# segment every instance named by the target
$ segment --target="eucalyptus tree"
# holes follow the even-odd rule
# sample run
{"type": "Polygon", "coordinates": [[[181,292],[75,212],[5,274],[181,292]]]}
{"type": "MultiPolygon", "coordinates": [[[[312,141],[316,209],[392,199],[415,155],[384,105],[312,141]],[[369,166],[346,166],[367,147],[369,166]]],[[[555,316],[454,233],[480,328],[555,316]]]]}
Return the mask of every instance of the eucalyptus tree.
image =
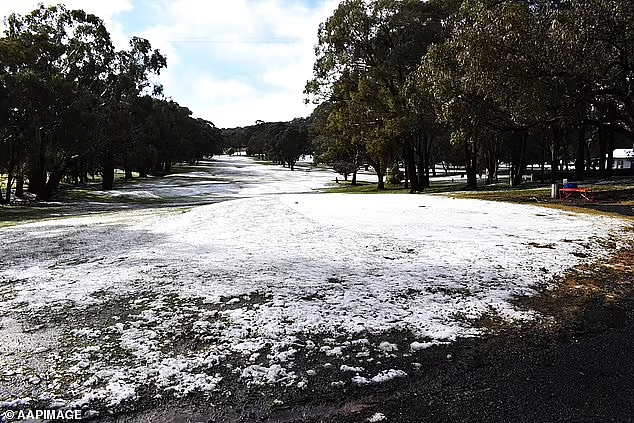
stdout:
{"type": "Polygon", "coordinates": [[[615,0],[593,0],[583,1],[574,1],[575,21],[581,24],[577,31],[583,31],[585,42],[594,46],[594,64],[599,70],[596,90],[591,101],[589,120],[591,124],[596,126],[599,140],[599,167],[602,173],[608,177],[611,173],[615,134],[620,133],[632,142],[634,131],[634,3],[615,0]]]}
{"type": "Polygon", "coordinates": [[[363,143],[358,140],[354,133],[348,134],[350,126],[346,124],[341,125],[342,119],[338,118],[341,110],[334,111],[332,102],[324,102],[317,106],[312,115],[315,135],[313,142],[315,161],[328,164],[347,181],[349,176],[352,176],[351,185],[357,185],[357,173],[367,162],[367,152],[363,143]]]}
{"type": "MultiPolygon", "coordinates": [[[[114,188],[114,169],[118,159],[127,157],[133,149],[133,139],[130,134],[141,130],[146,114],[133,113],[140,110],[138,104],[142,99],[142,95],[159,95],[162,91],[162,86],[151,81],[152,77],[160,74],[161,70],[167,66],[166,58],[157,49],[153,50],[149,41],[138,37],[133,37],[129,43],[129,49],[116,52],[108,78],[108,83],[103,94],[105,100],[102,104],[101,115],[102,119],[101,123],[106,131],[101,132],[100,157],[102,168],[102,188],[106,190],[114,188]]],[[[170,164],[163,160],[169,172],[170,164]]]]}
{"type": "MultiPolygon", "coordinates": [[[[629,60],[632,50],[632,6],[630,2],[572,0],[564,2],[538,1],[510,1],[466,0],[461,8],[450,40],[433,54],[437,60],[427,66],[455,70],[453,77],[445,80],[463,88],[452,93],[442,93],[436,80],[429,81],[440,95],[440,103],[453,108],[467,99],[467,91],[489,104],[488,115],[497,114],[493,120],[490,115],[485,124],[499,131],[517,133],[516,142],[524,151],[527,138],[533,134],[550,146],[550,159],[555,179],[561,151],[567,150],[565,133],[573,134],[574,140],[576,178],[582,179],[586,167],[584,159],[588,152],[588,125],[597,121],[605,127],[621,126],[626,132],[629,60]],[[440,49],[448,50],[441,59],[440,49]]],[[[477,118],[478,110],[463,110],[469,118],[477,118]]]]}
{"type": "Polygon", "coordinates": [[[330,18],[319,27],[313,79],[307,82],[305,93],[316,102],[328,101],[333,104],[332,112],[346,142],[365,145],[368,163],[376,170],[379,180],[379,188],[383,187],[382,176],[400,157],[404,158],[414,192],[428,184],[431,143],[436,126],[435,119],[427,114],[432,108],[424,106],[429,97],[411,98],[412,90],[406,90],[411,73],[416,70],[422,58],[432,44],[442,42],[448,35],[449,27],[444,23],[458,1],[413,1],[378,0],[372,1],[348,0],[341,3],[330,18]],[[344,132],[343,126],[349,126],[344,132]]]}
{"type": "Polygon", "coordinates": [[[47,198],[56,187],[61,176],[82,147],[81,128],[73,124],[81,121],[81,115],[88,110],[95,87],[104,79],[114,52],[108,32],[99,18],[79,10],[68,10],[62,5],[48,7],[42,6],[25,16],[13,14],[6,18],[7,28],[0,44],[0,55],[3,59],[0,77],[9,94],[8,98],[10,114],[9,137],[13,141],[20,139],[23,144],[10,168],[24,167],[29,176],[29,190],[41,198],[47,198]]]}

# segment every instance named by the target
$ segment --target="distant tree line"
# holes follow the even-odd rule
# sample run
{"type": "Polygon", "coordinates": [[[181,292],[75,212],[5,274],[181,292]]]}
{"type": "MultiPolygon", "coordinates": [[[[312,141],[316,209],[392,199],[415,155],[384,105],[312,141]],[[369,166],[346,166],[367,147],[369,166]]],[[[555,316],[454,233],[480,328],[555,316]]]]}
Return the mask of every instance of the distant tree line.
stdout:
{"type": "Polygon", "coordinates": [[[289,122],[265,122],[258,120],[255,125],[222,130],[225,148],[233,151],[244,150],[248,156],[264,159],[286,166],[293,170],[296,162],[301,157],[307,154],[311,154],[313,150],[312,139],[313,139],[311,118],[297,118],[289,122]]]}
{"type": "Polygon", "coordinates": [[[416,192],[427,187],[436,164],[462,160],[468,187],[477,187],[477,174],[485,171],[489,182],[495,181],[501,160],[510,165],[511,181],[520,183],[528,164],[540,164],[542,173],[555,180],[574,162],[574,177],[581,181],[591,169],[608,178],[612,173],[612,152],[616,146],[631,147],[634,133],[634,2],[613,0],[344,0],[319,28],[313,77],[306,85],[307,100],[319,104],[313,115],[316,147],[330,164],[351,173],[368,164],[377,172],[379,189],[395,167],[404,167],[406,183],[416,192]]]}
{"type": "Polygon", "coordinates": [[[64,178],[79,184],[89,175],[101,175],[103,189],[113,189],[115,168],[124,170],[127,178],[135,171],[142,175],[168,173],[173,163],[180,161],[196,161],[213,153],[221,140],[221,132],[211,122],[193,118],[190,110],[162,96],[162,87],[150,81],[167,65],[166,58],[145,39],[133,37],[127,50],[116,51],[102,19],[79,10],[68,10],[62,5],[50,7],[43,6],[24,16],[13,14],[6,18],[7,27],[0,41],[0,172],[8,176],[6,189],[0,196],[3,202],[10,203],[13,186],[17,196],[23,196],[25,188],[39,199],[48,199],[64,178]]]}

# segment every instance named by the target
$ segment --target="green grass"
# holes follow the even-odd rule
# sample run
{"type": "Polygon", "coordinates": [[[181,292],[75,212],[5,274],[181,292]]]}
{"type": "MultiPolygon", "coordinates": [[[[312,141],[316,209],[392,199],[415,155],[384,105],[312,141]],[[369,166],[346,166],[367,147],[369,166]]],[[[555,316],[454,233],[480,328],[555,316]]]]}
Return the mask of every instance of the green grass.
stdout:
{"type": "Polygon", "coordinates": [[[0,207],[0,228],[41,221],[60,218],[58,216],[52,217],[51,214],[55,214],[55,212],[60,212],[66,209],[65,207],[49,207],[45,208],[26,206],[6,206],[0,207]]]}
{"type": "Polygon", "coordinates": [[[409,193],[409,190],[400,185],[395,185],[385,184],[385,189],[381,190],[378,189],[376,184],[372,184],[364,182],[360,182],[356,185],[352,185],[348,182],[341,182],[326,189],[328,193],[347,193],[360,194],[358,193],[370,194],[374,193],[385,194],[409,193]]]}
{"type": "MultiPolygon", "coordinates": [[[[424,194],[451,193],[464,192],[465,199],[474,196],[476,197],[488,192],[490,193],[502,191],[507,192],[517,192],[516,196],[521,196],[523,192],[527,190],[541,187],[549,193],[549,188],[543,188],[545,184],[533,183],[527,183],[519,187],[511,187],[498,184],[494,185],[483,185],[478,187],[478,190],[467,190],[465,182],[443,182],[432,182],[431,186],[426,188],[419,193],[424,194]]],[[[379,190],[376,183],[362,182],[358,182],[357,185],[351,185],[349,181],[340,181],[340,183],[327,188],[327,192],[336,193],[410,193],[409,188],[405,188],[403,184],[393,185],[386,183],[384,190],[379,190]]]]}

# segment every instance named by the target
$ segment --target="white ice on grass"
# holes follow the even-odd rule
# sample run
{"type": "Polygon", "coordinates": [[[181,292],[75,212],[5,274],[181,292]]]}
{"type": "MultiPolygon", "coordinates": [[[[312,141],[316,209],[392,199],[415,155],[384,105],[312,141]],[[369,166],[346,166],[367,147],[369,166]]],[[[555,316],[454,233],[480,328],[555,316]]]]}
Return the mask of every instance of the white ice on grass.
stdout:
{"type": "Polygon", "coordinates": [[[407,376],[407,373],[401,370],[390,369],[388,370],[382,371],[376,375],[368,379],[368,378],[358,375],[353,377],[351,381],[359,385],[372,384],[377,384],[384,383],[397,378],[402,378],[407,376]]]}
{"type": "MultiPolygon", "coordinates": [[[[215,156],[211,160],[201,161],[198,166],[189,166],[193,171],[182,173],[175,173],[159,178],[152,177],[139,180],[132,184],[122,186],[110,191],[94,191],[95,195],[115,200],[120,199],[143,200],[160,200],[193,202],[220,197],[248,197],[257,195],[305,192],[321,188],[333,183],[337,175],[331,171],[312,167],[309,162],[300,162],[295,171],[279,166],[264,166],[245,156],[215,156]]],[[[368,175],[359,179],[375,180],[376,176],[368,175]]]]}
{"type": "Polygon", "coordinates": [[[374,415],[368,418],[368,421],[372,423],[374,423],[387,420],[386,416],[384,414],[380,413],[375,413],[374,415]]]}
{"type": "Polygon", "coordinates": [[[364,370],[364,368],[362,367],[357,367],[345,365],[341,365],[339,369],[343,372],[360,372],[364,370]]]}
{"type": "MultiPolygon", "coordinates": [[[[537,286],[550,283],[553,276],[584,261],[596,260],[606,255],[601,239],[622,240],[623,221],[529,206],[419,195],[283,194],[240,199],[182,210],[170,209],[130,211],[36,223],[0,229],[6,251],[0,258],[0,281],[5,282],[0,295],[5,308],[46,316],[52,309],[68,305],[73,313],[125,300],[109,321],[93,322],[66,330],[75,347],[60,360],[51,384],[70,379],[78,381],[71,387],[58,386],[56,394],[83,406],[94,400],[112,404],[134,400],[140,386],[152,385],[158,394],[185,395],[191,392],[213,393],[222,384],[222,370],[230,369],[248,384],[304,384],[293,369],[296,358],[309,351],[335,361],[340,372],[363,367],[339,367],[342,360],[372,361],[371,350],[386,354],[408,353],[480,332],[467,323],[491,312],[509,320],[532,318],[530,313],[518,310],[510,301],[516,295],[533,295],[537,286]],[[391,331],[410,331],[417,340],[403,346],[383,339],[373,344],[369,340],[391,331]]],[[[219,162],[235,178],[243,164],[247,172],[240,183],[216,184],[211,188],[193,182],[187,189],[217,190],[218,195],[245,196],[254,193],[297,192],[325,184],[327,177],[313,172],[296,173],[224,158],[219,162]],[[261,181],[269,175],[271,184],[261,181]]],[[[406,374],[400,370],[388,370],[371,377],[354,376],[355,383],[379,383],[406,374]]],[[[184,190],[164,182],[154,193],[159,196],[180,195],[184,190]]]]}
{"type": "Polygon", "coordinates": [[[294,372],[288,371],[279,364],[274,364],[273,366],[267,367],[259,365],[252,365],[248,366],[242,371],[241,376],[242,378],[247,379],[248,383],[257,385],[274,384],[282,382],[288,385],[292,384],[295,380],[296,376],[294,372]]]}
{"type": "Polygon", "coordinates": [[[384,341],[379,344],[378,348],[382,351],[388,353],[386,352],[391,352],[398,351],[398,345],[396,344],[385,341],[384,341]]]}
{"type": "Polygon", "coordinates": [[[432,342],[419,342],[415,341],[410,344],[410,347],[411,351],[419,351],[430,347],[436,344],[432,342]]]}

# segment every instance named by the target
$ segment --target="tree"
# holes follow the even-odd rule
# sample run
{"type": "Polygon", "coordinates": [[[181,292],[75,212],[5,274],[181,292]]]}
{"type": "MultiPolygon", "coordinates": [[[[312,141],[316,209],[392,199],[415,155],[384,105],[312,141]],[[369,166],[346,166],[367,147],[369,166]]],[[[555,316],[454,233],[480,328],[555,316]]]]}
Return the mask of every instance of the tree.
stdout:
{"type": "Polygon", "coordinates": [[[399,157],[404,154],[414,191],[418,191],[420,179],[426,186],[430,164],[430,154],[434,130],[427,126],[430,122],[423,114],[421,101],[410,101],[405,89],[411,72],[415,71],[430,45],[442,41],[447,34],[442,23],[454,2],[393,1],[389,0],[375,1],[348,0],[341,3],[332,16],[319,28],[313,79],[307,83],[305,92],[314,102],[328,101],[333,104],[332,113],[340,128],[346,126],[346,140],[365,145],[368,161],[377,172],[379,189],[383,187],[383,176],[399,157]],[[412,120],[407,117],[417,116],[412,120]],[[419,178],[417,172],[424,176],[419,178]]]}
{"type": "Polygon", "coordinates": [[[78,10],[70,11],[59,5],[50,7],[41,6],[30,14],[23,16],[12,14],[7,19],[7,28],[0,44],[0,54],[3,64],[0,77],[9,94],[8,99],[10,106],[9,124],[5,128],[12,142],[23,141],[23,146],[9,164],[9,173],[17,167],[25,167],[29,175],[29,190],[41,198],[48,198],[52,190],[56,189],[62,174],[82,142],[76,138],[79,128],[77,116],[84,111],[89,94],[103,77],[112,57],[113,50],[109,35],[100,19],[78,10]]]}

